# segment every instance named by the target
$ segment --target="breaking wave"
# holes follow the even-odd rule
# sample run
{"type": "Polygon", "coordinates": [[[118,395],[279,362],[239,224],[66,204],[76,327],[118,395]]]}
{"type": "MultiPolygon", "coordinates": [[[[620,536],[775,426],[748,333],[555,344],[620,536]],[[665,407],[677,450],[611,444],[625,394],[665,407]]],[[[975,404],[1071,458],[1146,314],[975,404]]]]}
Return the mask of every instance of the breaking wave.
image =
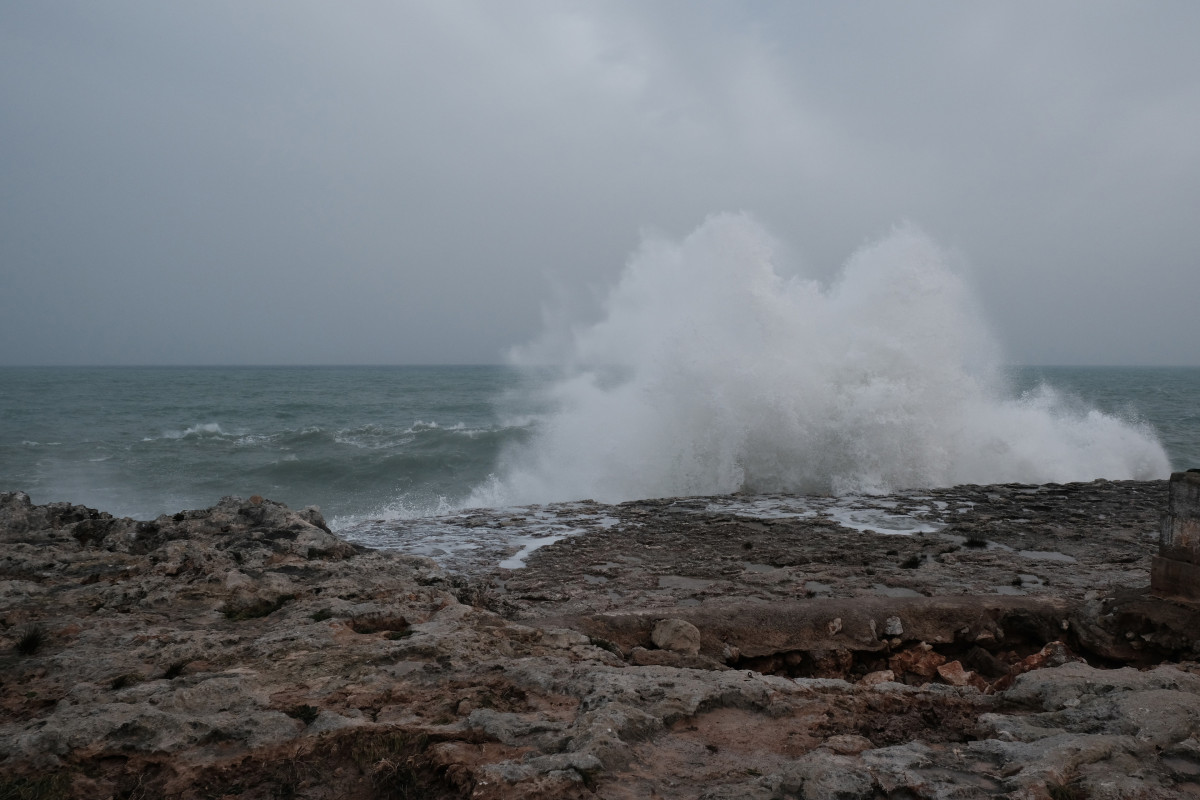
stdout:
{"type": "Polygon", "coordinates": [[[1006,384],[1000,355],[967,284],[938,245],[909,225],[854,253],[832,284],[781,275],[774,263],[775,244],[760,226],[746,215],[716,215],[680,242],[648,239],[630,260],[605,302],[601,320],[558,335],[551,332],[512,355],[517,365],[555,365],[558,376],[538,399],[552,407],[529,440],[506,451],[494,480],[475,491],[471,504],[490,505],[588,498],[609,502],[648,497],[746,492],[867,493],[968,483],[1042,482],[1163,477],[1170,471],[1168,457],[1149,425],[1073,405],[1045,386],[1018,397],[1006,384]]]}

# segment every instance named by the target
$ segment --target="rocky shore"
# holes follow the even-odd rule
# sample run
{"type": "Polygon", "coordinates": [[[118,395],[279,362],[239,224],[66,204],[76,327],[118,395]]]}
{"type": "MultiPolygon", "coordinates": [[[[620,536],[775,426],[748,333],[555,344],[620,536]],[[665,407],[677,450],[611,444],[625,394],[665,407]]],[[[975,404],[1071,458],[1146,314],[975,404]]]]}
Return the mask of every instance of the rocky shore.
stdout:
{"type": "Polygon", "coordinates": [[[533,519],[585,514],[592,527],[534,550],[521,562],[455,562],[362,547],[330,533],[316,508],[295,511],[261,497],[226,498],[214,507],[139,522],[68,504],[34,505],[24,493],[0,493],[0,798],[749,798],[1200,798],[1200,605],[1149,594],[1150,569],[1167,500],[1167,481],[971,486],[876,498],[856,509],[818,498],[796,511],[788,498],[691,498],[469,513],[461,520],[483,540],[533,519]]]}

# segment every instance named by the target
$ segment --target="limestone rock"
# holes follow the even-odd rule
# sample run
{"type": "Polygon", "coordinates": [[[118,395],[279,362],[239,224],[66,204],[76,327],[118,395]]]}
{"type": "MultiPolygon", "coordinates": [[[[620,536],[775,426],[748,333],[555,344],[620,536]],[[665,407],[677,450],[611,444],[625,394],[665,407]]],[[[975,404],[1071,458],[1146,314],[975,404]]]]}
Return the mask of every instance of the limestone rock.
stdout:
{"type": "Polygon", "coordinates": [[[0,495],[0,794],[17,797],[273,797],[364,800],[385,794],[486,800],[632,797],[756,799],[810,797],[1182,797],[1200,776],[1200,668],[1195,637],[1200,612],[1137,592],[1155,546],[1142,527],[1157,524],[1163,482],[1105,482],[1048,487],[962,487],[888,501],[928,508],[930,496],[951,508],[957,521],[946,537],[984,535],[1011,548],[961,547],[954,561],[935,558],[953,539],[844,532],[825,520],[740,520],[705,510],[715,501],[641,501],[604,510],[617,524],[540,549],[494,593],[420,558],[354,547],[329,533],[315,508],[297,512],[264,498],[225,498],[213,507],[138,522],[63,503],[36,506],[21,492],[0,495]],[[1043,571],[1041,588],[1022,578],[1022,595],[991,590],[1041,569],[1016,547],[1075,557],[1070,570],[1043,571]],[[604,564],[605,584],[579,580],[577,564],[604,564]],[[1120,670],[1087,666],[1078,654],[1131,664],[1120,670]],[[902,621],[903,633],[886,633],[890,616],[902,621]],[[919,571],[900,565],[923,552],[919,571]],[[748,542],[757,567],[745,569],[748,542]]]}
{"type": "Polygon", "coordinates": [[[692,655],[698,654],[700,649],[700,632],[692,623],[679,619],[664,619],[655,624],[651,637],[652,643],[661,649],[692,655]]]}

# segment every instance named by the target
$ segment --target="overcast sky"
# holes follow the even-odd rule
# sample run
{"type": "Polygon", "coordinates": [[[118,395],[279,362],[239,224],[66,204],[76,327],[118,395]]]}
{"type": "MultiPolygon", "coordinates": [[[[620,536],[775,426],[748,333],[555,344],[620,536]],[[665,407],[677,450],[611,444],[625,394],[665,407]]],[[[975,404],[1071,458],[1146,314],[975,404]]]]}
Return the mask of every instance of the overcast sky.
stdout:
{"type": "Polygon", "coordinates": [[[583,305],[613,281],[647,229],[682,238],[714,211],[749,211],[786,245],[785,266],[828,281],[855,249],[908,220],[963,258],[1009,362],[1040,364],[1200,364],[1200,2],[1174,2],[620,2],[244,2],[162,3],[91,1],[0,5],[0,364],[489,363],[539,333],[543,308],[563,295],[583,305]]]}

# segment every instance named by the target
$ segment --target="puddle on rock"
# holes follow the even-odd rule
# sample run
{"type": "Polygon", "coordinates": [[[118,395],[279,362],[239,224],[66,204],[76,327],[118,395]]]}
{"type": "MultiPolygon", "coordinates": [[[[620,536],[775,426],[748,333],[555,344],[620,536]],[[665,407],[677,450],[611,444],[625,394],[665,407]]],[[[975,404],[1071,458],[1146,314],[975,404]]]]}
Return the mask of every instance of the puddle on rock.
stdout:
{"type": "Polygon", "coordinates": [[[658,587],[662,589],[680,589],[696,591],[705,589],[712,585],[714,581],[705,579],[701,579],[675,575],[665,575],[658,578],[658,587]]]}
{"type": "Polygon", "coordinates": [[[878,595],[889,597],[924,597],[923,593],[904,587],[898,587],[888,586],[881,584],[874,584],[873,588],[878,595]]]}
{"type": "Polygon", "coordinates": [[[1051,551],[1043,551],[1021,550],[1018,554],[1024,557],[1035,560],[1052,561],[1066,563],[1077,563],[1077,559],[1067,554],[1051,551]]]}

